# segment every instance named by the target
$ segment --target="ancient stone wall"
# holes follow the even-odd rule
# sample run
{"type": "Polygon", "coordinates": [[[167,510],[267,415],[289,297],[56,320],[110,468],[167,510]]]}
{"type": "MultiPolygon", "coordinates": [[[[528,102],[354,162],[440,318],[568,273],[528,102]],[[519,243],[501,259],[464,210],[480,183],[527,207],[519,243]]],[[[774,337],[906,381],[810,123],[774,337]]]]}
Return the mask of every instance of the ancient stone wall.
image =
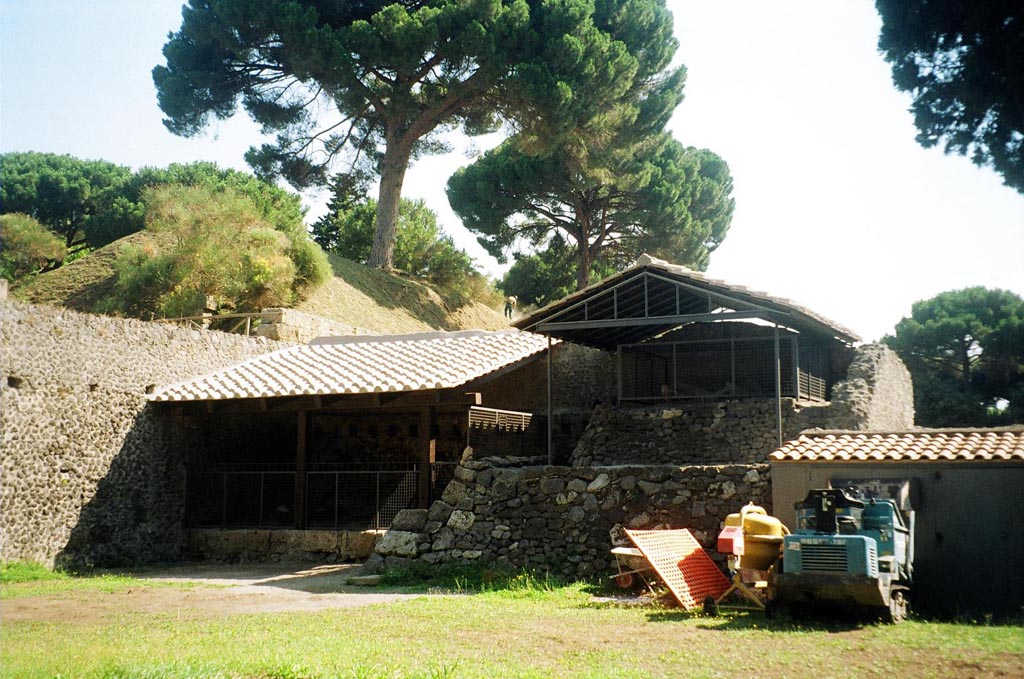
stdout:
{"type": "Polygon", "coordinates": [[[362,328],[341,323],[328,319],[292,309],[278,308],[268,308],[262,310],[259,324],[256,329],[256,334],[261,337],[277,340],[299,343],[307,343],[315,338],[324,336],[377,335],[378,333],[362,328]]]}
{"type": "Polygon", "coordinates": [[[380,533],[374,531],[365,531],[254,529],[224,530],[219,529],[194,529],[189,532],[186,554],[190,558],[247,562],[280,561],[344,562],[365,560],[372,554],[380,533]]]}
{"type": "Polygon", "coordinates": [[[558,467],[511,467],[494,460],[468,461],[459,467],[440,500],[427,509],[402,511],[376,546],[376,556],[367,562],[369,568],[402,568],[414,563],[482,563],[510,569],[544,569],[569,577],[583,577],[610,572],[614,566],[610,531],[617,525],[633,528],[690,528],[705,547],[712,547],[723,519],[751,500],[771,511],[771,490],[768,465],[660,466],[629,466],[582,468],[558,467]]]}
{"type": "MultiPolygon", "coordinates": [[[[570,343],[564,342],[553,345],[552,398],[553,427],[552,431],[553,457],[557,463],[567,463],[576,442],[585,430],[595,404],[614,402],[616,395],[615,354],[570,343]]],[[[484,406],[502,409],[530,412],[536,415],[534,426],[540,431],[534,431],[516,450],[522,454],[547,454],[546,418],[547,414],[547,356],[542,356],[513,371],[466,386],[466,391],[481,391],[484,406]]],[[[500,454],[507,455],[512,453],[483,448],[487,454],[500,454]]]]}
{"type": "MultiPolygon", "coordinates": [[[[716,401],[680,401],[652,406],[617,409],[603,406],[596,408],[588,426],[572,452],[571,465],[582,467],[615,464],[668,464],[763,463],[779,444],[775,399],[737,399],[716,401]]],[[[866,345],[855,350],[846,378],[833,387],[833,400],[829,403],[801,402],[791,398],[781,399],[783,440],[793,438],[805,429],[905,430],[913,427],[913,396],[909,373],[893,351],[881,345],[866,345]]]]}
{"type": "Polygon", "coordinates": [[[909,371],[894,351],[883,344],[869,344],[857,348],[844,380],[833,387],[831,404],[832,408],[826,428],[835,429],[885,431],[900,431],[912,428],[914,423],[913,387],[909,371]]]}
{"type": "Polygon", "coordinates": [[[270,340],[78,313],[63,309],[6,301],[0,303],[0,459],[3,474],[0,496],[0,559],[27,559],[47,563],[114,565],[175,558],[183,545],[184,470],[181,455],[188,432],[176,428],[147,401],[145,392],[153,387],[212,370],[288,345],[270,340]]]}
{"type": "MultiPolygon", "coordinates": [[[[569,343],[558,343],[553,346],[554,361],[552,371],[552,410],[555,415],[582,413],[588,415],[596,404],[615,401],[616,392],[615,358],[613,354],[569,343]]],[[[548,381],[546,355],[541,356],[517,369],[493,378],[486,377],[477,382],[466,385],[466,391],[481,391],[484,406],[530,412],[540,415],[546,415],[548,381]]]]}

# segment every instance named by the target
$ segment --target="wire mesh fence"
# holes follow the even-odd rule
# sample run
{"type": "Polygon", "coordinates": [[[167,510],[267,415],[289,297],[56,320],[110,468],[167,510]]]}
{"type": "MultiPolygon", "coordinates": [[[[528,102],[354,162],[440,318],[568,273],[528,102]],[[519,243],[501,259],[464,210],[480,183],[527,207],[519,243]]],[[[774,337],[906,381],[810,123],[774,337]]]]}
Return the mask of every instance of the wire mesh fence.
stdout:
{"type": "Polygon", "coordinates": [[[418,489],[419,465],[411,464],[398,469],[387,468],[333,470],[307,472],[306,515],[306,525],[310,528],[325,528],[349,530],[377,530],[387,528],[398,512],[404,509],[418,506],[419,494],[418,489]]]}
{"type": "MultiPolygon", "coordinates": [[[[761,338],[735,338],[737,339],[651,343],[623,345],[620,357],[620,394],[623,401],[650,401],[666,399],[712,399],[774,396],[776,392],[776,369],[774,340],[761,338]]],[[[827,399],[828,354],[826,349],[816,346],[799,347],[795,337],[780,338],[778,372],[780,393],[784,396],[795,396],[821,401],[827,399]]]]}
{"type": "MultiPolygon", "coordinates": [[[[314,469],[305,473],[305,524],[307,528],[347,530],[378,530],[387,528],[398,512],[404,509],[419,506],[419,464],[395,465],[348,465],[314,469]]],[[[189,526],[196,527],[249,528],[289,528],[295,526],[295,469],[197,469],[189,475],[187,493],[187,514],[189,526]]]]}

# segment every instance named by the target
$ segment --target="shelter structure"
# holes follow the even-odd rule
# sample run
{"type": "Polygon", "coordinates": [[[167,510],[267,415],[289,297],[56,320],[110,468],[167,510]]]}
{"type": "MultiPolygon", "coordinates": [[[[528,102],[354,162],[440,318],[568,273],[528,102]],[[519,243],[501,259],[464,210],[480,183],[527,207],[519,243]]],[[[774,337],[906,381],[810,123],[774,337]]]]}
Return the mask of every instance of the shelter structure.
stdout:
{"type": "Polygon", "coordinates": [[[999,613],[1018,615],[1024,608],[1024,585],[1018,575],[1024,568],[1024,543],[1020,523],[1024,509],[1024,426],[998,429],[943,429],[883,432],[808,430],[770,454],[774,514],[787,525],[795,525],[795,506],[812,488],[845,487],[864,497],[878,497],[896,500],[903,510],[913,512],[915,525],[913,606],[920,611],[942,614],[999,613]]]}
{"type": "Polygon", "coordinates": [[[843,374],[842,365],[852,344],[860,340],[855,333],[793,302],[711,278],[687,268],[643,255],[635,265],[539,310],[514,324],[521,329],[615,353],[618,406],[729,399],[774,398],[776,406],[777,444],[783,440],[781,398],[822,403],[829,399],[831,387],[843,374]]]}
{"type": "Polygon", "coordinates": [[[517,387],[522,381],[533,382],[550,341],[532,333],[511,330],[328,338],[266,354],[207,374],[155,389],[148,399],[180,419],[176,428],[187,451],[187,520],[190,527],[329,529],[360,530],[385,528],[401,509],[427,506],[436,489],[443,488],[475,433],[490,439],[512,431],[520,434],[505,442],[509,454],[537,439],[542,453],[543,441],[531,411],[544,408],[535,393],[517,387]]]}

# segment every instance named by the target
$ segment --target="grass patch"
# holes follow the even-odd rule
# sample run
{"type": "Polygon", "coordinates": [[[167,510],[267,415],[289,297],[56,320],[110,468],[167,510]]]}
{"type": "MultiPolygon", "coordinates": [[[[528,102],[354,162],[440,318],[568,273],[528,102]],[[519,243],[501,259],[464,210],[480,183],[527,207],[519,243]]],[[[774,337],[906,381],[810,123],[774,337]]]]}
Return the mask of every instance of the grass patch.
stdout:
{"type": "Polygon", "coordinates": [[[70,573],[59,570],[51,570],[40,564],[31,562],[3,562],[0,566],[0,599],[9,599],[42,596],[50,596],[81,592],[112,593],[145,587],[190,587],[201,586],[194,583],[145,580],[128,574],[101,572],[79,573],[70,573]]]}
{"type": "MultiPolygon", "coordinates": [[[[0,677],[192,677],[410,679],[454,679],[571,677],[583,679],[766,676],[1021,676],[1024,672],[1024,634],[1019,626],[973,625],[912,621],[900,625],[798,624],[731,612],[713,620],[672,610],[592,603],[586,583],[566,583],[531,573],[501,574],[472,569],[448,570],[429,586],[464,595],[428,596],[381,605],[316,612],[183,617],[170,610],[159,613],[120,613],[86,623],[5,620],[0,660],[0,677]]],[[[81,599],[84,606],[105,594],[94,591],[81,599]]],[[[413,583],[389,573],[388,584],[413,583]]]]}
{"type": "Polygon", "coordinates": [[[528,570],[511,572],[468,566],[427,566],[416,563],[403,570],[382,572],[381,586],[401,589],[414,592],[466,594],[494,594],[502,596],[523,598],[547,596],[560,590],[576,590],[581,592],[588,587],[588,583],[568,583],[546,572],[528,570]]]}
{"type": "Polygon", "coordinates": [[[8,584],[65,579],[69,577],[65,572],[52,570],[38,563],[26,561],[0,562],[0,583],[8,584]]]}

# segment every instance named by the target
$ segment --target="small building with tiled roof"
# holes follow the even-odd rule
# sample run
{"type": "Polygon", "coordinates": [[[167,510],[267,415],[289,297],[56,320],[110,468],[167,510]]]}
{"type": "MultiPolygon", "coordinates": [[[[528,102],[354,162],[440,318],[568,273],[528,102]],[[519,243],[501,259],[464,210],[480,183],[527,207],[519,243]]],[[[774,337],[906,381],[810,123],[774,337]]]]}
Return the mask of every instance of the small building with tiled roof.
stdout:
{"type": "Polygon", "coordinates": [[[1024,504],[1024,426],[991,429],[924,429],[886,432],[809,430],[790,440],[770,455],[774,514],[788,525],[795,525],[795,506],[812,488],[837,487],[854,488],[863,496],[896,499],[904,509],[913,511],[915,524],[915,606],[920,610],[943,614],[982,612],[1020,613],[1024,608],[1024,504]]]}
{"type": "MultiPolygon", "coordinates": [[[[512,329],[500,331],[429,332],[404,335],[326,337],[251,358],[208,373],[153,388],[147,399],[174,420],[171,430],[187,460],[186,521],[194,536],[205,528],[362,530],[386,528],[398,510],[425,505],[442,491],[467,447],[512,456],[541,456],[547,452],[548,413],[547,364],[552,348],[572,361],[573,348],[537,334],[512,329]]],[[[588,388],[578,380],[574,386],[580,399],[588,388]]]]}

